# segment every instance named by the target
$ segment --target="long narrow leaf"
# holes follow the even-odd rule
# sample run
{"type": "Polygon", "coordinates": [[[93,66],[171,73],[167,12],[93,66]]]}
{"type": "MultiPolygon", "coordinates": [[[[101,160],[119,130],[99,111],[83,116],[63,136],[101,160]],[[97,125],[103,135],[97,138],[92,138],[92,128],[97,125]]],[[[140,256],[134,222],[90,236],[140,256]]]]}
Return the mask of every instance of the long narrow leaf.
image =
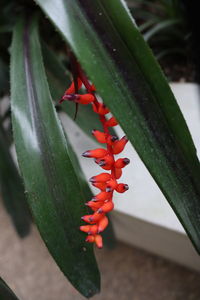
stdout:
{"type": "Polygon", "coordinates": [[[88,0],[62,0],[58,1],[48,0],[38,0],[36,1],[51,20],[69,44],[80,61],[82,66],[96,86],[97,90],[120,123],[125,132],[161,189],[191,238],[196,248],[200,253],[200,189],[199,185],[200,177],[200,170],[195,148],[185,122],[167,82],[147,45],[138,30],[124,2],[119,0],[98,0],[94,1],[88,0]]]}
{"type": "Polygon", "coordinates": [[[12,46],[11,57],[11,85],[12,107],[12,118],[16,148],[19,164],[24,181],[28,196],[29,203],[33,213],[36,223],[47,246],[52,255],[63,272],[71,282],[84,296],[89,297],[99,291],[99,274],[91,245],[85,245],[83,235],[79,230],[81,216],[87,213],[84,203],[84,196],[81,190],[80,185],[67,151],[67,145],[64,134],[52,103],[45,75],[37,31],[35,21],[29,24],[20,21],[15,28],[12,46]]]}
{"type": "Polygon", "coordinates": [[[168,20],[165,20],[160,22],[147,31],[143,36],[145,40],[145,41],[149,41],[152,37],[160,32],[164,31],[166,29],[170,30],[169,29],[169,27],[172,27],[173,29],[173,26],[179,24],[180,22],[180,20],[178,19],[172,19],[168,20]]]}

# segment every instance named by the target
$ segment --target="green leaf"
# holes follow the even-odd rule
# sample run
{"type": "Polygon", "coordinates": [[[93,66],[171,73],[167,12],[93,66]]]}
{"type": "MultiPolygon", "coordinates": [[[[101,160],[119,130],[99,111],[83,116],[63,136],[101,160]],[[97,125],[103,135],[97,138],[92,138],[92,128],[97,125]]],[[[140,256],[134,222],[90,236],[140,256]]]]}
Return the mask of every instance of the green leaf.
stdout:
{"type": "MultiPolygon", "coordinates": [[[[71,83],[70,76],[68,72],[51,49],[44,43],[42,43],[42,49],[44,60],[44,64],[46,69],[48,82],[49,84],[50,90],[54,100],[58,103],[59,99],[63,96],[65,90],[69,87],[71,83]]],[[[93,111],[91,105],[79,105],[77,117],[75,121],[82,130],[90,137],[94,139],[91,133],[91,130],[94,129],[102,130],[101,124],[96,115],[93,111]]],[[[75,113],[75,105],[73,105],[67,101],[65,101],[59,107],[72,119],[74,119],[75,113]]],[[[112,128],[111,134],[116,135],[115,131],[112,128]]]]}
{"type": "MultiPolygon", "coordinates": [[[[148,41],[157,34],[167,29],[169,30],[169,28],[174,26],[175,25],[179,24],[181,21],[178,19],[171,19],[169,20],[165,20],[160,22],[154,26],[145,33],[144,32],[143,36],[146,42],[147,41],[148,41]]],[[[171,29],[172,31],[172,28],[171,29]]]]}
{"type": "Polygon", "coordinates": [[[1,277],[0,278],[0,299],[3,300],[19,300],[13,292],[1,277]]]}
{"type": "Polygon", "coordinates": [[[48,87],[41,55],[40,47],[36,25],[34,21],[28,24],[20,21],[16,26],[14,33],[11,54],[11,99],[13,130],[19,164],[28,196],[28,200],[41,235],[52,255],[60,268],[71,282],[84,296],[89,297],[99,291],[100,280],[92,246],[84,242],[84,234],[79,230],[80,222],[80,218],[87,213],[84,203],[84,196],[80,187],[78,179],[68,154],[68,146],[60,123],[54,109],[48,87]]]}
{"type": "Polygon", "coordinates": [[[51,20],[69,44],[86,72],[96,86],[99,93],[117,119],[143,161],[158,184],[192,240],[196,248],[200,253],[200,188],[199,184],[200,178],[200,169],[195,148],[186,124],[168,84],[159,66],[137,28],[124,2],[117,0],[98,0],[94,1],[62,0],[56,2],[52,0],[42,1],[36,1],[51,20]]]}
{"type": "Polygon", "coordinates": [[[168,30],[172,29],[170,28],[175,26],[174,25],[180,24],[180,20],[178,19],[169,19],[161,21],[156,24],[145,33],[144,32],[143,37],[145,41],[149,41],[155,35],[163,31],[164,33],[166,29],[168,30]]]}
{"type": "Polygon", "coordinates": [[[31,218],[25,197],[24,190],[21,179],[19,175],[15,165],[9,151],[9,144],[7,141],[7,137],[3,128],[0,123],[0,181],[1,191],[3,198],[3,202],[5,206],[7,211],[9,214],[14,225],[16,230],[20,237],[24,237],[28,235],[30,231],[31,222],[31,218]]]}
{"type": "MultiPolygon", "coordinates": [[[[43,56],[45,69],[47,74],[47,78],[51,94],[52,97],[54,101],[58,102],[63,95],[67,87],[71,84],[70,75],[69,73],[64,66],[57,56],[57,54],[44,42],[41,43],[42,50],[42,54],[43,56]]],[[[70,107],[69,110],[71,109],[72,110],[70,107]]]]}

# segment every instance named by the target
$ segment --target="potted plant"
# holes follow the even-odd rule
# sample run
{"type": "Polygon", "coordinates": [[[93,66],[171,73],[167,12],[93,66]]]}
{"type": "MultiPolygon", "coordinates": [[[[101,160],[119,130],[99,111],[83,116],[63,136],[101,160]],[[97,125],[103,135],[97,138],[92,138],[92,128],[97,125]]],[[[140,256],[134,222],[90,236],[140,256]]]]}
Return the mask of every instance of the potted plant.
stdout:
{"type": "MultiPolygon", "coordinates": [[[[100,249],[102,245],[101,231],[107,226],[106,213],[113,208],[113,192],[121,192],[127,190],[126,183],[117,181],[121,176],[123,167],[128,163],[123,156],[120,161],[112,157],[121,152],[128,140],[135,148],[182,223],[197,250],[200,248],[199,235],[199,164],[191,137],[183,117],[166,80],[161,70],[131,17],[123,1],[56,1],[51,0],[45,1],[37,0],[38,7],[33,1],[4,2],[2,31],[3,79],[7,78],[9,54],[11,58],[10,78],[11,96],[11,115],[13,132],[20,172],[31,211],[41,235],[51,254],[64,274],[78,291],[86,297],[90,297],[100,290],[100,276],[93,252],[93,241],[100,249]],[[85,149],[84,156],[94,158],[103,170],[100,174],[93,174],[90,181],[102,191],[93,197],[68,139],[68,130],[64,133],[54,105],[56,100],[58,110],[62,110],[73,116],[78,114],[80,124],[85,131],[90,131],[99,118],[104,129],[92,132],[97,141],[106,145],[106,149],[102,147],[95,149],[85,149]],[[127,136],[118,140],[111,129],[119,123],[127,136]],[[89,204],[93,211],[88,212],[84,203],[92,199],[94,203],[89,204]],[[109,113],[113,114],[108,119],[104,116],[109,113]],[[12,46],[9,48],[12,34],[12,46]],[[107,156],[112,158],[108,162],[107,156]]],[[[15,178],[20,179],[9,154],[9,127],[3,126],[3,120],[10,120],[9,112],[2,115],[2,136],[8,136],[7,140],[2,138],[1,176],[7,195],[10,190],[7,182],[12,182],[10,175],[14,169],[15,178]]],[[[13,212],[12,216],[16,214],[11,195],[8,199],[13,212]]],[[[8,92],[7,85],[2,84],[2,96],[8,92]]],[[[22,192],[20,192],[20,203],[24,203],[22,192]]],[[[27,220],[25,234],[30,219],[27,220]]],[[[12,184],[13,189],[19,186],[12,184]]],[[[20,213],[26,213],[24,208],[20,213]]]]}

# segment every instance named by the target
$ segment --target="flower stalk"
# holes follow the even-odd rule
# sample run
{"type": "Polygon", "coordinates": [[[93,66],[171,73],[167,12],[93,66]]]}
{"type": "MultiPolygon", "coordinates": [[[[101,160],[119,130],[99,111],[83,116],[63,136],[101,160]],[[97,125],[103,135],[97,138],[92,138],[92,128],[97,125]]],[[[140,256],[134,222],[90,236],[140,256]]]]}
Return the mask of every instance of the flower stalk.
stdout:
{"type": "Polygon", "coordinates": [[[94,160],[102,169],[107,171],[94,176],[89,180],[93,186],[101,191],[85,204],[94,212],[92,214],[83,216],[82,219],[87,225],[80,226],[80,230],[87,233],[86,242],[95,243],[98,248],[103,248],[103,241],[100,233],[105,230],[108,225],[108,219],[106,214],[114,209],[113,196],[114,191],[119,193],[123,193],[129,189],[128,185],[117,181],[122,176],[122,169],[131,161],[127,158],[123,158],[115,159],[115,155],[116,155],[122,152],[128,140],[125,136],[120,139],[116,136],[110,135],[109,128],[118,125],[117,121],[113,116],[108,119],[106,117],[110,112],[104,103],[100,102],[95,95],[96,89],[94,85],[90,83],[79,64],[77,62],[76,70],[77,76],[66,91],[60,101],[61,104],[64,101],[70,101],[79,104],[88,105],[88,104],[92,105],[93,110],[99,117],[103,130],[102,132],[98,130],[93,129],[92,134],[98,142],[106,145],[106,149],[100,148],[85,151],[81,156],[88,158],[93,158],[94,160]],[[79,91],[83,85],[88,93],[82,94],[78,94],[78,89],[79,91]]]}

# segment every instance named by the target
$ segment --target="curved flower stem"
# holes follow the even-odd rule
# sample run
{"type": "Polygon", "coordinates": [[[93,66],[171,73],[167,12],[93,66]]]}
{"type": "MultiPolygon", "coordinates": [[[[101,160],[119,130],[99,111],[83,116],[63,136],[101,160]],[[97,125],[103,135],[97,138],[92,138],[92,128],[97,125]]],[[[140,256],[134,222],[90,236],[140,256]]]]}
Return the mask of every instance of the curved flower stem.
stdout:
{"type": "Polygon", "coordinates": [[[109,131],[109,127],[115,126],[118,124],[114,117],[107,120],[105,116],[110,112],[106,106],[103,103],[99,102],[95,94],[96,89],[93,84],[90,83],[83,71],[80,65],[76,62],[77,77],[66,91],[60,102],[67,100],[80,104],[91,104],[95,113],[97,113],[103,128],[103,133],[97,130],[93,130],[92,133],[94,135],[98,142],[106,144],[106,150],[103,148],[85,151],[82,155],[89,158],[94,158],[96,163],[102,168],[110,173],[104,172],[92,177],[90,180],[91,184],[101,191],[85,204],[92,209],[93,213],[94,214],[82,216],[82,220],[89,224],[80,226],[80,230],[88,234],[86,238],[86,242],[95,242],[98,248],[103,248],[103,243],[100,233],[108,226],[108,219],[105,214],[114,208],[113,197],[114,190],[120,193],[125,192],[128,188],[128,184],[118,183],[117,180],[122,176],[122,168],[126,166],[129,162],[129,158],[121,158],[115,161],[115,155],[120,153],[124,148],[128,140],[127,140],[126,136],[119,140],[116,136],[112,136],[109,131]],[[85,94],[78,94],[77,85],[79,90],[83,84],[85,86],[87,93],[85,94]]]}

